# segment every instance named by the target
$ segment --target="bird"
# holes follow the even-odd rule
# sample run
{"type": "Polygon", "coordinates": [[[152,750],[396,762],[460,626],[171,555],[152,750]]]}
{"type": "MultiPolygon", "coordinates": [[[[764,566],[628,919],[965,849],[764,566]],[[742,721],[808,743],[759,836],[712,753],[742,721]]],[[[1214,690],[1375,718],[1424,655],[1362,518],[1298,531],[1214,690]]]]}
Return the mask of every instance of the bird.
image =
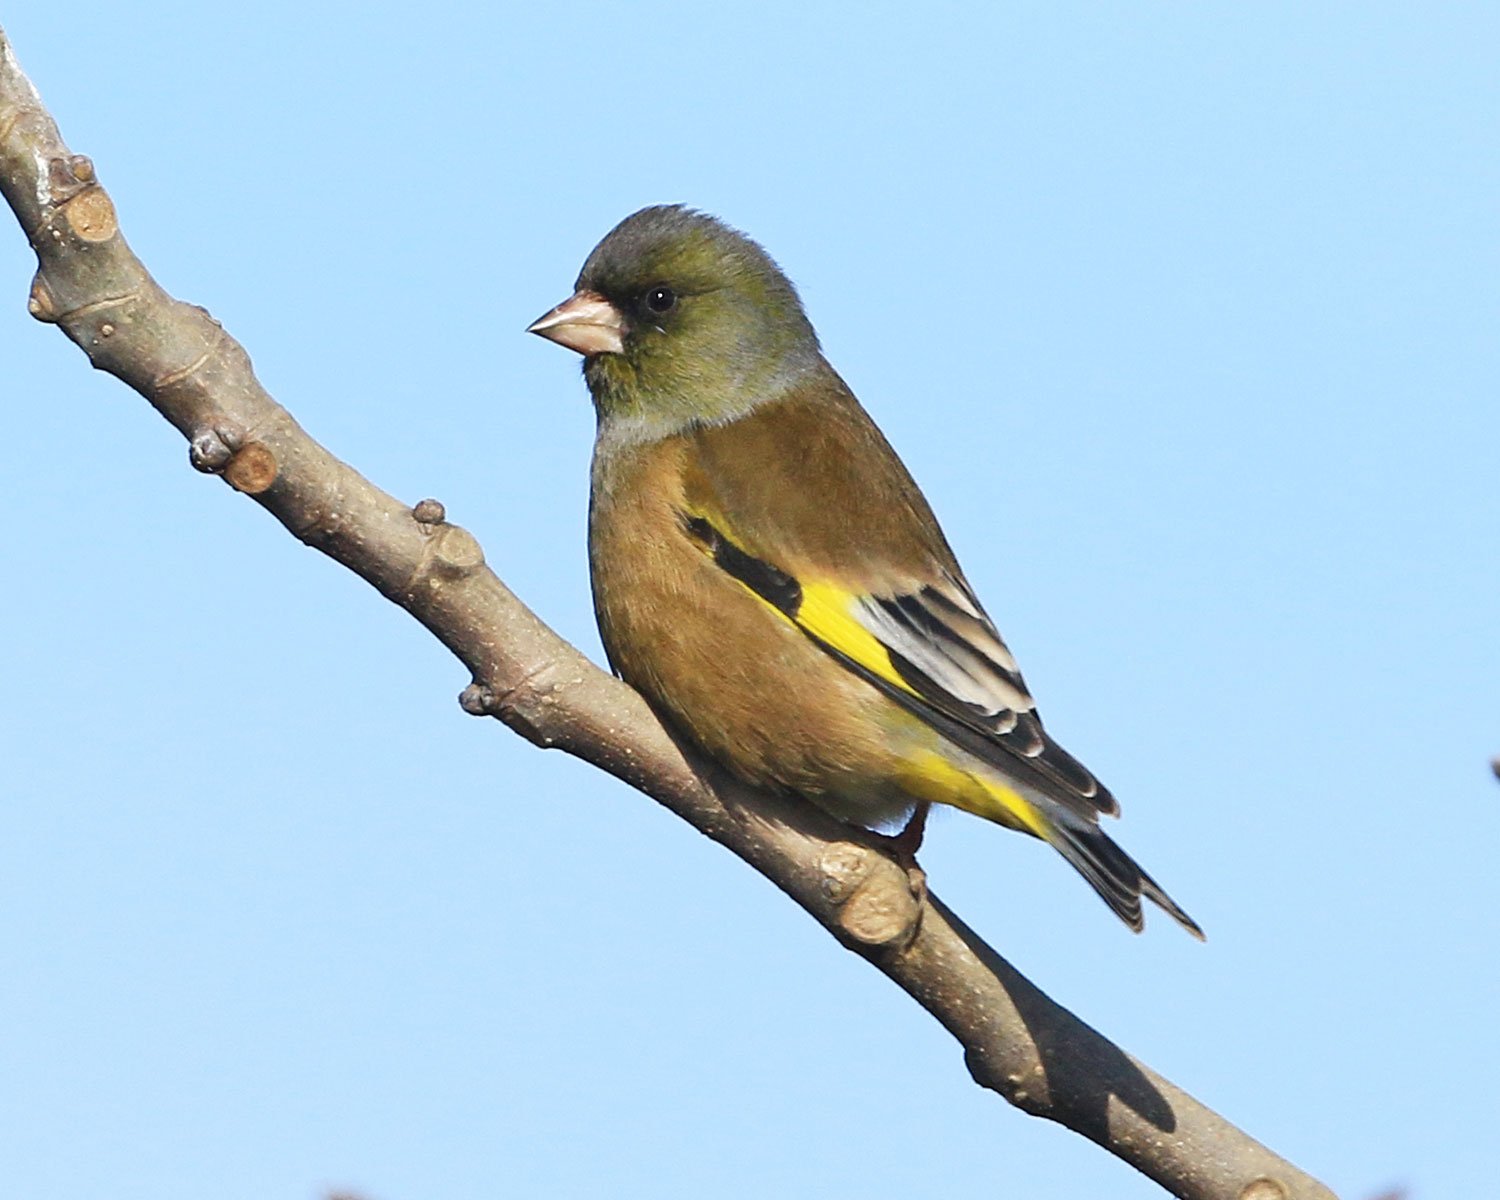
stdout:
{"type": "Polygon", "coordinates": [[[596,616],[610,667],[697,751],[753,786],[801,797],[843,822],[872,831],[899,829],[891,841],[913,865],[930,805],[948,805],[1048,843],[1075,868],[1128,927],[1141,931],[1145,897],[1201,940],[1201,927],[1101,828],[1100,818],[1120,813],[1113,794],[1048,734],[1014,658],[971,587],[922,492],[879,429],[826,358],[794,284],[758,243],[710,214],[674,203],[647,207],[622,220],[588,255],[571,295],[526,330],[578,353],[596,414],[588,519],[590,576],[596,616]]]}

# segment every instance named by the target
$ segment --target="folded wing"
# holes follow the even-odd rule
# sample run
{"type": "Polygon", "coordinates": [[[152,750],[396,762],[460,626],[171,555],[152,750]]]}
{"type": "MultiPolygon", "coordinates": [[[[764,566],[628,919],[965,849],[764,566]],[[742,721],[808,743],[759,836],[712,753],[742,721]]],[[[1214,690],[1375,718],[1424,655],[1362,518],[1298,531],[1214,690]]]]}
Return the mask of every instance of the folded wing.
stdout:
{"type": "Polygon", "coordinates": [[[1045,732],[1014,660],[995,628],[961,579],[949,578],[888,595],[856,595],[827,582],[799,579],[742,549],[715,521],[702,514],[683,514],[683,529],[720,567],[781,614],[846,668],[857,673],[959,746],[1012,779],[1092,819],[1119,811],[1114,798],[1088,771],[1045,732]]]}

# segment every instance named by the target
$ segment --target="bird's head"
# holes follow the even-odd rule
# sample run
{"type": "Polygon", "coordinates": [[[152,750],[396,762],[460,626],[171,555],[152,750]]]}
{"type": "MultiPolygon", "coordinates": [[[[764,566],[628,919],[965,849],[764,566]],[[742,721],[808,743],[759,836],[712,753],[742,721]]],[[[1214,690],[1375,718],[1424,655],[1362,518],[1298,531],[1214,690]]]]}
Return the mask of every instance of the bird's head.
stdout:
{"type": "Polygon", "coordinates": [[[584,371],[601,423],[624,420],[648,432],[667,434],[693,425],[731,420],[801,381],[821,363],[817,339],[792,284],[760,245],[710,216],[676,205],[648,207],[623,220],[591,253],[578,277],[574,295],[533,323],[528,330],[584,354],[584,371]]]}

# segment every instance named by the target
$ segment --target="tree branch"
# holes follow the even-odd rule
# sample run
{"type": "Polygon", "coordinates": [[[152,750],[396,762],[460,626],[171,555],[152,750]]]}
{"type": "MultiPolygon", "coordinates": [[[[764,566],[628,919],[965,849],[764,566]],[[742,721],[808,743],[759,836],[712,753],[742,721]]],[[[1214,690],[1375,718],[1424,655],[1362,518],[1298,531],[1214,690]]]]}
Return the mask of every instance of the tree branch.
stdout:
{"type": "Polygon", "coordinates": [[[549,630],[493,573],[471,534],[445,521],[442,505],[428,499],[409,509],[313,441],[258,383],[245,350],[203,309],[175,300],[161,289],[124,242],[111,201],[86,157],[71,155],[0,30],[0,188],[40,260],[27,305],[34,318],[58,325],[96,367],[115,375],[146,398],[189,442],[191,464],[252,497],[298,538],[349,568],[419,620],[467,666],[475,681],[460,697],[466,711],[497,717],[529,741],[582,757],[646,793],[757,868],[835,936],[905,990],[960,1041],[972,1077],[1028,1113],[1062,1122],[1184,1198],[1199,1200],[1312,1200],[1333,1194],[1137,1061],[1041,993],[932,896],[914,897],[907,875],[868,837],[794,800],[747,789],[676,743],[634,691],[599,670],[549,630]]]}

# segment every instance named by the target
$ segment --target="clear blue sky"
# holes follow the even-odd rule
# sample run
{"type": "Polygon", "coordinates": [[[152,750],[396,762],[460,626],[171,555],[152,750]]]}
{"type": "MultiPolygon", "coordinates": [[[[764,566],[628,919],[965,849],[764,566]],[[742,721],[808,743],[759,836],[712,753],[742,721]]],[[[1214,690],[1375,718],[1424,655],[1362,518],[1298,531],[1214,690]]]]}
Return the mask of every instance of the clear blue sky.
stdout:
{"type": "MultiPolygon", "coordinates": [[[[799,284],[829,353],[920,479],[1060,736],[1123,800],[1119,837],[1206,926],[1206,947],[1161,920],[1132,938],[1054,855],[967,817],[939,821],[923,854],[935,890],[1055,998],[1352,1200],[1406,1182],[1417,1199],[1479,1195],[1493,1183],[1500,990],[1495,754],[1500,752],[1500,260],[1495,7],[1476,4],[923,5],[506,5],[206,4],[142,0],[100,22],[49,5],[8,5],[3,23],[75,151],[93,156],[135,246],[168,290],[208,307],[249,347],[262,380],[332,450],[404,499],[438,496],[537,612],[597,658],[582,544],[592,417],[573,357],[520,331],[564,295],[597,237],[641,204],[685,200],[761,239],[799,284]]],[[[23,309],[33,261],[8,216],[0,224],[0,387],[9,424],[0,462],[7,526],[0,651],[0,1193],[29,1200],[313,1197],[338,1185],[384,1200],[550,1197],[1156,1197],[1155,1187],[1069,1132],[1023,1117],[969,1082],[956,1045],[909,1001],[725,853],[623,785],[459,712],[463,670],[413,622],[218,483],[194,474],[178,434],[23,309]]]]}

